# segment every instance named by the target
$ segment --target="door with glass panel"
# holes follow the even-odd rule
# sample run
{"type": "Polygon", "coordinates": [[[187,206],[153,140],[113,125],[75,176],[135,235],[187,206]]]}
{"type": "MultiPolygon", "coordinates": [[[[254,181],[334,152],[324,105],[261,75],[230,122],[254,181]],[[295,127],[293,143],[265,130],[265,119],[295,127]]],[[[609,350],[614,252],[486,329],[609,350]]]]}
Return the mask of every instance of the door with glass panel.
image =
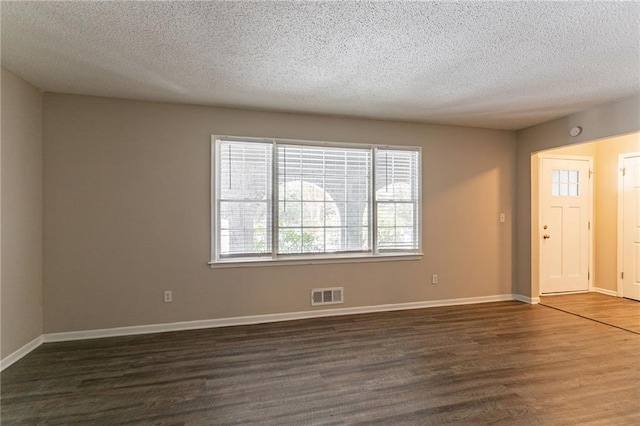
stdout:
{"type": "Polygon", "coordinates": [[[540,294],[588,291],[590,275],[589,271],[591,214],[591,190],[590,179],[591,159],[582,157],[574,158],[541,157],[539,187],[540,213],[539,224],[540,254],[540,294]]]}

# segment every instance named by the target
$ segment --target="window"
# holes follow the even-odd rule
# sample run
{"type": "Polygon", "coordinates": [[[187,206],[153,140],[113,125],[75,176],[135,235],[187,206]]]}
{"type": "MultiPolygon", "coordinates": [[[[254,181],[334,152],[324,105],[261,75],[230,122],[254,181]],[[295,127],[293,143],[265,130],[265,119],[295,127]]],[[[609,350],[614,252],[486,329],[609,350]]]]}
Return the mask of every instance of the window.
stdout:
{"type": "Polygon", "coordinates": [[[272,144],[237,141],[228,141],[218,145],[218,160],[216,180],[218,184],[216,191],[216,206],[219,219],[216,229],[216,240],[220,242],[219,251],[220,257],[259,257],[271,254],[272,211],[272,192],[271,188],[272,162],[272,144]]]}
{"type": "Polygon", "coordinates": [[[293,260],[302,258],[369,257],[397,254],[419,254],[420,247],[420,148],[320,143],[301,141],[224,137],[214,137],[212,171],[212,263],[263,260],[293,260]]]}
{"type": "Polygon", "coordinates": [[[376,153],[376,183],[375,201],[377,208],[377,247],[378,251],[391,250],[417,250],[419,240],[417,223],[419,216],[419,205],[418,182],[416,178],[418,167],[418,154],[414,151],[405,151],[378,149],[376,153]]]}
{"type": "Polygon", "coordinates": [[[552,196],[571,196],[575,197],[579,196],[579,170],[552,170],[552,196]]]}

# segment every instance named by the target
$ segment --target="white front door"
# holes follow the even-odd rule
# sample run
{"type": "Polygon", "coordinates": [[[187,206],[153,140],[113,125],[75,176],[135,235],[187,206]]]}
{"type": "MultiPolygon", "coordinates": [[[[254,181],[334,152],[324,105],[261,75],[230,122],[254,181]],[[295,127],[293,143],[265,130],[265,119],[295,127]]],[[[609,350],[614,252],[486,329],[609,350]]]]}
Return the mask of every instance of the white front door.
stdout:
{"type": "Polygon", "coordinates": [[[590,220],[591,196],[590,174],[591,158],[546,158],[542,157],[540,171],[540,223],[539,227],[540,249],[540,294],[566,292],[589,291],[590,220]]]}
{"type": "Polygon", "coordinates": [[[623,261],[622,296],[630,299],[640,300],[640,156],[624,158],[622,217],[622,227],[623,233],[622,238],[623,242],[622,253],[623,261]]]}

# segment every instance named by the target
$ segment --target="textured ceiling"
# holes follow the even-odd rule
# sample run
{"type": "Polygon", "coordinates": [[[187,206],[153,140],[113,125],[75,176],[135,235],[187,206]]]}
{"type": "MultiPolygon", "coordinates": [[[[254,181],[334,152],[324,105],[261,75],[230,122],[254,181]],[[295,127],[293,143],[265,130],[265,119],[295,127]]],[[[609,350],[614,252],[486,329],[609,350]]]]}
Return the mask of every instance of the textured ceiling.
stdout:
{"type": "Polygon", "coordinates": [[[136,99],[417,121],[515,130],[640,92],[640,2],[208,2],[1,2],[2,65],[45,91],[136,99]]]}

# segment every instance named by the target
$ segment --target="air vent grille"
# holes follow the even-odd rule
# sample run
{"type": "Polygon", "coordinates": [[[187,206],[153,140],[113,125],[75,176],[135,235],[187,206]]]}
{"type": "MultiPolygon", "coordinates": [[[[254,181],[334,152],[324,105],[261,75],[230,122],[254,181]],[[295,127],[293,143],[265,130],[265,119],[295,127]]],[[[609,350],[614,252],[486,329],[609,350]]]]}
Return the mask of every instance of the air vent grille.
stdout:
{"type": "Polygon", "coordinates": [[[339,304],[343,303],[343,287],[334,287],[332,288],[328,288],[312,289],[311,294],[311,306],[321,305],[334,304],[339,304]]]}

